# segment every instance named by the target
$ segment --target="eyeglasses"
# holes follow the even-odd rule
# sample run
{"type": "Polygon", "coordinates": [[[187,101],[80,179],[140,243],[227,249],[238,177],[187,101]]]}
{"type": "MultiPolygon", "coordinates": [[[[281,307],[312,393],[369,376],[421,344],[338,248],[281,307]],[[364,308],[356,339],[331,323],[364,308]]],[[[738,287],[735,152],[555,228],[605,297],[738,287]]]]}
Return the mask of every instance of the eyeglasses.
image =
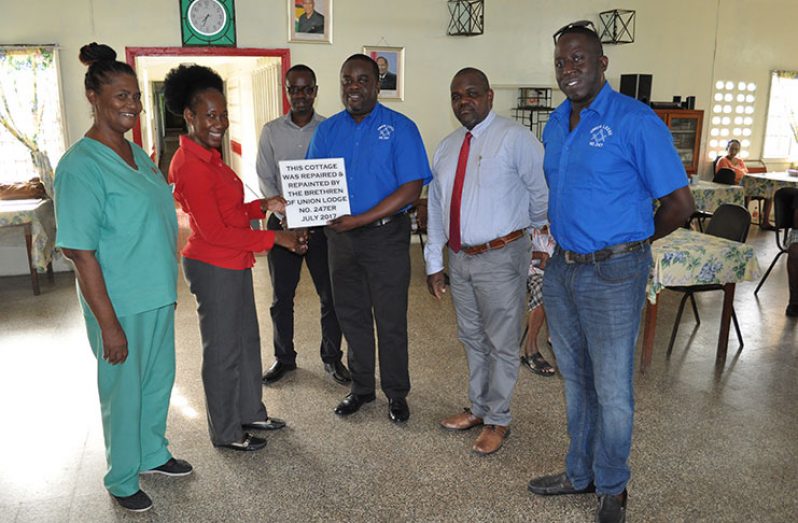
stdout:
{"type": "Polygon", "coordinates": [[[289,95],[293,95],[300,94],[310,95],[314,94],[316,87],[315,85],[308,85],[304,86],[290,86],[286,89],[289,95]]]}
{"type": "Polygon", "coordinates": [[[598,34],[596,28],[592,21],[588,20],[582,20],[573,22],[564,26],[558,30],[553,34],[553,39],[555,44],[557,43],[560,36],[565,32],[573,28],[584,28],[598,34]]]}

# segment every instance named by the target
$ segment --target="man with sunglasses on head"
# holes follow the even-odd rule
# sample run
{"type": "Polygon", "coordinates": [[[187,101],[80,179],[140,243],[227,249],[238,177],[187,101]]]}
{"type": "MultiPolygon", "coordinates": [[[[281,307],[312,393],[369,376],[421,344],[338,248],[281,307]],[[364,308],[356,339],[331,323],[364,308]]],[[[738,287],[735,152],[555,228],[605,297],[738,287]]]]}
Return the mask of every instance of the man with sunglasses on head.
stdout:
{"type": "MultiPolygon", "coordinates": [[[[294,297],[300,277],[303,260],[306,264],[321,302],[321,344],[320,351],[325,370],[339,384],[348,384],[351,380],[349,372],[342,362],[341,340],[342,334],[334,308],[328,265],[327,243],[323,226],[309,229],[307,254],[296,254],[276,245],[267,255],[273,291],[273,301],[270,309],[273,325],[275,361],[263,376],[263,384],[269,384],[277,381],[290,371],[296,369],[296,353],[294,349],[294,297]]],[[[304,159],[312,136],[319,123],[325,119],[313,110],[318,88],[314,71],[305,65],[295,65],[286,72],[285,83],[291,109],[289,113],[266,124],[260,137],[256,167],[261,190],[266,197],[282,195],[279,171],[279,161],[304,159]]],[[[268,230],[282,230],[283,224],[280,216],[272,213],[267,223],[268,230]]]]}
{"type": "Polygon", "coordinates": [[[564,381],[570,442],[564,472],[532,479],[527,488],[538,495],[598,494],[597,522],[624,522],[633,420],[633,381],[634,353],[651,261],[650,241],[663,237],[688,220],[694,207],[685,172],[666,126],[648,106],[614,91],[604,79],[608,63],[599,38],[591,22],[575,22],[556,32],[554,59],[556,79],[567,99],[552,114],[542,135],[545,148],[544,169],[550,190],[549,213],[552,233],[558,245],[546,268],[543,292],[555,356],[564,381]],[[655,215],[651,212],[654,197],[662,203],[655,215]]]}

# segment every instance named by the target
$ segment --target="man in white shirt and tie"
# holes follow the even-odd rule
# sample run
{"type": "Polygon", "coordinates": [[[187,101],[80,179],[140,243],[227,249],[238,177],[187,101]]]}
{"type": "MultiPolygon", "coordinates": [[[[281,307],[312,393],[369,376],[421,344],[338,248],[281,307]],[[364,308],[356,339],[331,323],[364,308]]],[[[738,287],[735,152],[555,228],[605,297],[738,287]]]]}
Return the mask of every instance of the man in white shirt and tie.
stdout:
{"type": "Polygon", "coordinates": [[[477,454],[486,455],[498,451],[509,434],[511,398],[519,367],[518,351],[525,308],[526,280],[531,255],[530,227],[539,228],[546,224],[548,192],[542,168],[543,147],[530,131],[516,122],[497,115],[492,111],[493,93],[486,75],[475,68],[464,68],[451,81],[451,101],[454,114],[462,126],[442,141],[433,158],[433,181],[430,185],[428,207],[428,243],[424,253],[429,292],[439,300],[446,291],[442,248],[447,244],[452,298],[457,316],[458,336],[465,347],[468,362],[470,408],[441,421],[441,425],[450,430],[464,430],[484,425],[472,448],[477,454]]]}

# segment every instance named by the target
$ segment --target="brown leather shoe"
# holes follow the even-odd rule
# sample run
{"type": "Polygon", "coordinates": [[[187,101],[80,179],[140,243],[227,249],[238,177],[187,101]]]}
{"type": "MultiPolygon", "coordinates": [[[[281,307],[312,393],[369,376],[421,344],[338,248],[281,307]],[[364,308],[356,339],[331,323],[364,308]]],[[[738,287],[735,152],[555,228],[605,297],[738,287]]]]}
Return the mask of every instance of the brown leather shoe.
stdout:
{"type": "Polygon", "coordinates": [[[510,433],[509,426],[486,425],[478,436],[472,449],[476,453],[480,455],[489,455],[499,450],[510,433]]]}
{"type": "Polygon", "coordinates": [[[467,430],[479,425],[483,425],[483,419],[472,414],[469,408],[464,408],[464,412],[443,419],[440,423],[444,428],[452,430],[467,430]]]}

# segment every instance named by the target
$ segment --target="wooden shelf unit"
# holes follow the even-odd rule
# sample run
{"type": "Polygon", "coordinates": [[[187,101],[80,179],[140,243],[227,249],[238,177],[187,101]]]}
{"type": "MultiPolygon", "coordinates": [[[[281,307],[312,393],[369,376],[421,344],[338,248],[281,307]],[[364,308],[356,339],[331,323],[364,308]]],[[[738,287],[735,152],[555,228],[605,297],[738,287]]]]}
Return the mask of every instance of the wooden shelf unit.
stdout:
{"type": "Polygon", "coordinates": [[[702,133],[703,111],[699,110],[673,109],[660,109],[654,111],[667,125],[672,135],[674,145],[688,174],[696,174],[699,162],[700,146],[702,133]]]}

